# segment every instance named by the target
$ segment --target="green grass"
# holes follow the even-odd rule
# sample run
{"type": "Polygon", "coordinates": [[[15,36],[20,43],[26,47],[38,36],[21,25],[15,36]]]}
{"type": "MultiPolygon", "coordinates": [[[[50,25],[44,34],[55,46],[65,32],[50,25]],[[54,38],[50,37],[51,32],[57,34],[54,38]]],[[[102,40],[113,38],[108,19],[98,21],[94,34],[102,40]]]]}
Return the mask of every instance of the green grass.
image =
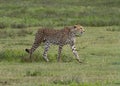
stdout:
{"type": "Polygon", "coordinates": [[[120,27],[119,29],[120,23],[120,0],[0,0],[0,86],[119,86],[120,84],[120,27]],[[54,27],[57,29],[63,28],[63,26],[73,25],[75,24],[80,24],[84,26],[86,31],[84,35],[77,38],[76,43],[76,47],[79,54],[83,62],[84,63],[80,64],[76,61],[74,56],[69,46],[67,45],[63,47],[62,56],[62,62],[58,63],[57,60],[58,46],[54,46],[52,45],[48,53],[48,56],[51,62],[46,63],[43,58],[42,55],[44,48],[43,44],[34,52],[33,57],[33,62],[29,62],[29,55],[25,52],[25,48],[30,48],[34,40],[34,36],[39,27],[54,27]]]}
{"type": "Polygon", "coordinates": [[[57,62],[51,63],[43,63],[45,62],[39,63],[5,63],[1,62],[0,65],[1,65],[0,70],[1,68],[0,73],[1,77],[0,78],[0,83],[1,85],[18,86],[41,86],[39,85],[46,86],[83,86],[119,86],[120,83],[119,78],[119,70],[120,72],[119,68],[118,70],[119,64],[115,64],[101,63],[100,62],[96,63],[97,62],[92,62],[85,64],[80,64],[72,62],[66,63],[55,63],[57,62]]]}
{"type": "Polygon", "coordinates": [[[18,1],[14,0],[1,0],[0,3],[0,28],[12,27],[13,28],[20,28],[38,26],[52,26],[50,27],[58,26],[62,26],[78,24],[79,23],[86,26],[105,26],[120,25],[120,10],[120,0],[70,0],[72,1],[66,0],[44,0],[22,0],[18,1]]]}
{"type": "MultiPolygon", "coordinates": [[[[120,84],[120,54],[120,38],[119,40],[120,36],[119,26],[108,26],[104,27],[85,27],[86,29],[85,35],[84,33],[83,36],[77,37],[76,45],[78,53],[83,61],[83,62],[84,63],[80,64],[76,61],[74,56],[71,50],[68,45],[63,47],[62,58],[62,62],[58,63],[56,62],[57,52],[58,46],[51,46],[50,51],[49,49],[48,56],[51,62],[46,63],[43,58],[42,55],[44,48],[43,44],[34,52],[33,56],[34,60],[33,63],[29,62],[28,55],[24,50],[26,48],[30,48],[34,40],[34,35],[37,30],[37,28],[26,28],[25,31],[29,31],[33,33],[28,33],[27,32],[25,36],[21,36],[17,35],[14,38],[14,34],[12,34],[13,36],[10,37],[6,35],[6,37],[1,37],[0,40],[0,85],[17,86],[119,86],[120,84]]],[[[4,34],[8,34],[12,32],[8,27],[8,29],[4,29],[0,31],[5,31],[8,32],[4,34]]],[[[18,33],[22,29],[11,29],[14,33],[18,33]]],[[[56,27],[56,29],[60,29],[62,27],[56,27]]]]}

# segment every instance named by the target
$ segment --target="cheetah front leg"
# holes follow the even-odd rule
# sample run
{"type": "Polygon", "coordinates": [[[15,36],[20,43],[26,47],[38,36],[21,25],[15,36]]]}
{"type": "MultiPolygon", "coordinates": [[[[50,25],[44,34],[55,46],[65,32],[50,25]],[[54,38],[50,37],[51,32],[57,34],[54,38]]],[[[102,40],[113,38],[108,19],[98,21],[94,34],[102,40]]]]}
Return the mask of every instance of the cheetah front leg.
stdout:
{"type": "Polygon", "coordinates": [[[79,63],[83,63],[82,62],[79,57],[77,50],[76,52],[76,48],[74,44],[75,43],[71,43],[70,45],[73,53],[75,55],[76,59],[79,63]]]}
{"type": "Polygon", "coordinates": [[[45,42],[45,46],[44,50],[43,57],[48,63],[49,61],[49,59],[47,57],[47,53],[50,46],[50,43],[49,42],[45,42]]]}

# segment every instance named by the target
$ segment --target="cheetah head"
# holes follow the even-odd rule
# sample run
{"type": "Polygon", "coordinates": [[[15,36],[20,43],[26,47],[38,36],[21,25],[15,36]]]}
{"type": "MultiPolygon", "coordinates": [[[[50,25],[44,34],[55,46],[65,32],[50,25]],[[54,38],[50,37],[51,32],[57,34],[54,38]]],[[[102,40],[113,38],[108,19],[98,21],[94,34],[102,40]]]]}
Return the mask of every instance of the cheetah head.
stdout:
{"type": "Polygon", "coordinates": [[[84,28],[80,25],[74,25],[73,29],[72,29],[75,33],[82,34],[85,32],[84,28]]]}

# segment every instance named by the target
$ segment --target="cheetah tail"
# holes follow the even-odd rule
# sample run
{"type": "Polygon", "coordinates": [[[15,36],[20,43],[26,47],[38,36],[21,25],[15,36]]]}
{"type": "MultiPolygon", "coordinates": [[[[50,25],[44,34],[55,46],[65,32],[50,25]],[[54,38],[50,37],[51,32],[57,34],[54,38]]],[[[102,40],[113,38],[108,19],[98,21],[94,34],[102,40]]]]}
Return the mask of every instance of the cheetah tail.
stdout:
{"type": "Polygon", "coordinates": [[[28,53],[30,53],[30,49],[26,49],[24,50],[28,53]]]}

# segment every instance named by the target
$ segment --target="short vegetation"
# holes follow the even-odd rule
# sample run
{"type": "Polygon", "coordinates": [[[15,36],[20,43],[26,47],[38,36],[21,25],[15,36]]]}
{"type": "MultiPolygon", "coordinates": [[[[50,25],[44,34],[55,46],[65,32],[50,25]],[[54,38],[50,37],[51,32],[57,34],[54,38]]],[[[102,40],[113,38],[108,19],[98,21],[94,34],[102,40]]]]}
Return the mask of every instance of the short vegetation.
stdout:
{"type": "Polygon", "coordinates": [[[119,86],[120,84],[120,27],[120,0],[0,0],[0,86],[119,86]],[[61,29],[65,26],[73,25],[76,24],[80,24],[84,26],[86,31],[82,36],[77,36],[76,41],[76,47],[79,54],[83,62],[84,63],[80,64],[76,61],[74,56],[71,50],[68,45],[63,47],[62,58],[62,62],[58,63],[56,58],[58,51],[58,46],[51,46],[51,47],[48,53],[48,57],[50,60],[50,62],[46,63],[43,58],[42,55],[44,48],[44,43],[34,52],[33,57],[33,61],[31,62],[28,54],[23,50],[31,46],[34,40],[34,36],[37,31],[39,27],[53,27],[56,29],[61,29]]]}
{"type": "Polygon", "coordinates": [[[120,25],[120,10],[119,12],[120,4],[120,0],[70,0],[72,1],[66,0],[26,0],[18,0],[20,1],[12,0],[0,0],[0,28],[12,27],[13,28],[20,28],[29,27],[34,26],[32,27],[39,26],[52,26],[50,27],[59,26],[72,25],[77,23],[81,23],[82,25],[89,26],[103,26],[120,25]]]}

